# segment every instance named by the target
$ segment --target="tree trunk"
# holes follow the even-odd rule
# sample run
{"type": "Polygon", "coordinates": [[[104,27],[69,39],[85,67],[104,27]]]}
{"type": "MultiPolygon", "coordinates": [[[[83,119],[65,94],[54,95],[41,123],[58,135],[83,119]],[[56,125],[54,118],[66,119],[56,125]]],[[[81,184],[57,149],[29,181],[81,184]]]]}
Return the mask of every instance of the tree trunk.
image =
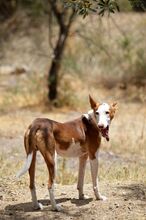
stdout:
{"type": "Polygon", "coordinates": [[[48,74],[48,96],[49,100],[53,101],[54,100],[56,99],[58,92],[57,94],[58,77],[58,73],[60,69],[60,64],[62,57],[65,45],[66,39],[65,35],[64,33],[60,33],[60,34],[56,47],[54,51],[54,56],[52,60],[51,66],[48,74]]]}
{"type": "Polygon", "coordinates": [[[15,1],[13,0],[14,1],[10,0],[9,1],[7,0],[8,1],[4,0],[0,0],[0,22],[4,22],[5,20],[10,18],[14,13],[16,10],[18,5],[18,1],[16,0],[15,1]]]}
{"type": "Polygon", "coordinates": [[[64,26],[64,28],[60,28],[59,38],[57,42],[56,46],[54,50],[54,56],[52,60],[51,66],[48,73],[48,99],[51,101],[55,100],[57,97],[58,93],[57,89],[58,85],[58,74],[61,66],[61,62],[63,54],[64,49],[66,44],[66,42],[68,35],[70,27],[71,26],[64,26]]]}
{"type": "MultiPolygon", "coordinates": [[[[51,63],[51,66],[48,72],[48,98],[50,101],[54,101],[57,98],[58,94],[57,87],[58,89],[58,74],[60,70],[61,66],[61,62],[64,50],[69,33],[69,31],[75,15],[75,10],[67,11],[64,7],[63,5],[62,10],[58,7],[57,0],[49,0],[50,5],[50,9],[51,9],[50,13],[53,12],[53,14],[55,17],[59,26],[59,36],[54,49],[54,56],[51,63]]],[[[50,23],[51,25],[51,21],[50,19],[50,23]]]]}

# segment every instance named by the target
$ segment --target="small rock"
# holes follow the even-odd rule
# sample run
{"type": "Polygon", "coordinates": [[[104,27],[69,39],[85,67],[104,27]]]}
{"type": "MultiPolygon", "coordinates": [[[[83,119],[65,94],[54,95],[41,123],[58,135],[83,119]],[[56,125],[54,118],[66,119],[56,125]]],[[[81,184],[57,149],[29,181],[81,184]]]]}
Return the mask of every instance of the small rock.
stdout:
{"type": "Polygon", "coordinates": [[[109,210],[113,210],[113,207],[111,206],[110,205],[109,210]]]}
{"type": "Polygon", "coordinates": [[[14,214],[11,212],[8,214],[11,216],[14,214]]]}
{"type": "Polygon", "coordinates": [[[66,193],[61,193],[61,195],[66,195],[66,193]]]}
{"type": "Polygon", "coordinates": [[[117,203],[114,204],[116,208],[119,208],[119,204],[117,203]]]}
{"type": "Polygon", "coordinates": [[[126,195],[126,191],[125,193],[123,190],[122,195],[126,195]]]}
{"type": "Polygon", "coordinates": [[[132,208],[128,206],[128,208],[131,212],[132,208]]]}

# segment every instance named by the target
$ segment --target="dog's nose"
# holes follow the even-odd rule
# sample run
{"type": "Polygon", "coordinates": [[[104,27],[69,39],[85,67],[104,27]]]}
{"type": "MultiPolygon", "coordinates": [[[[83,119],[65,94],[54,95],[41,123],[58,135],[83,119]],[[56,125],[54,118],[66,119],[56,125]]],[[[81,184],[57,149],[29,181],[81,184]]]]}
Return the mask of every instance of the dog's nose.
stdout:
{"type": "Polygon", "coordinates": [[[101,129],[105,128],[104,127],[104,125],[102,124],[98,124],[98,128],[101,129]]]}

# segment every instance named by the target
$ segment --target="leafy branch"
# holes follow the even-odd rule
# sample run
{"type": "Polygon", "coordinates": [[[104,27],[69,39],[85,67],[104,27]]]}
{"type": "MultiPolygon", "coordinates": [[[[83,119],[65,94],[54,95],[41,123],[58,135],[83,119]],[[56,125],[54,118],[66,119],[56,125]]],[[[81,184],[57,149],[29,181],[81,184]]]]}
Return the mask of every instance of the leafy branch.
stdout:
{"type": "Polygon", "coordinates": [[[133,8],[138,9],[142,11],[146,11],[146,0],[128,0],[133,8]]]}
{"type": "Polygon", "coordinates": [[[78,14],[83,16],[84,19],[90,12],[95,13],[96,13],[102,16],[107,12],[108,14],[113,13],[115,13],[115,11],[119,11],[119,7],[117,1],[115,0],[63,0],[63,2],[65,5],[65,7],[73,7],[78,14]]]}

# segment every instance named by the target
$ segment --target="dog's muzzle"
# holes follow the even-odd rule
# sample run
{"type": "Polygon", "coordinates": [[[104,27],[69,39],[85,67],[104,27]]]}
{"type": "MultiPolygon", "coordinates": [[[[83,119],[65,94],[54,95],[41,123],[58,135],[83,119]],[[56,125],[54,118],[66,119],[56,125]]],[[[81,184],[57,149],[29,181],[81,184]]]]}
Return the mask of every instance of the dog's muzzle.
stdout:
{"type": "Polygon", "coordinates": [[[104,126],[98,126],[100,132],[103,137],[106,138],[107,141],[109,141],[109,127],[108,125],[105,129],[104,126]]]}

